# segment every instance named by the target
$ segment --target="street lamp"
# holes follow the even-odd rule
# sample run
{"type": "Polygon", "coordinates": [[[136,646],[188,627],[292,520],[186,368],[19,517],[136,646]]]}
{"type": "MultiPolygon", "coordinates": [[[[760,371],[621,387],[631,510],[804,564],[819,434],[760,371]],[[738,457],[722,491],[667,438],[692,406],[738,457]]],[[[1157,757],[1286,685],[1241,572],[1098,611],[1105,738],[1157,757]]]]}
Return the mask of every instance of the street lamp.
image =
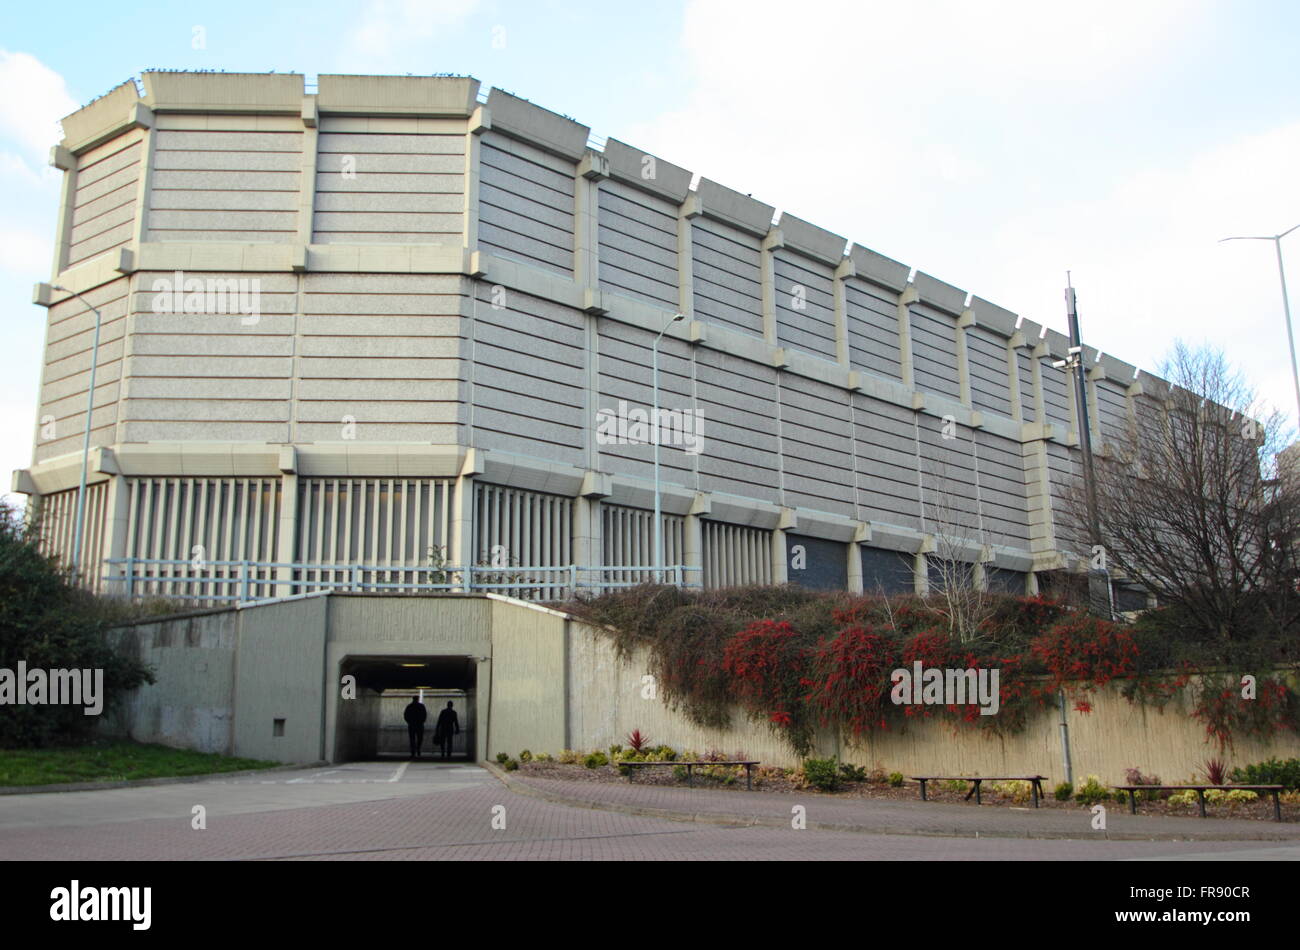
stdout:
{"type": "Polygon", "coordinates": [[[82,460],[75,519],[72,564],[75,578],[80,576],[85,500],[93,406],[97,365],[97,357],[102,319],[102,313],[79,293],[70,290],[60,285],[52,285],[53,290],[70,294],[83,302],[95,315],[95,326],[93,338],[85,425],[84,430],[82,460]]]}
{"type": "Polygon", "coordinates": [[[1287,230],[1274,236],[1238,236],[1221,239],[1219,243],[1238,240],[1265,240],[1274,242],[1278,266],[1290,352],[1290,356],[1297,401],[1297,409],[1300,414],[1300,372],[1297,368],[1295,345],[1280,243],[1281,239],[1300,228],[1300,223],[1287,230]]]}
{"type": "Polygon", "coordinates": [[[677,312],[669,319],[656,337],[652,349],[652,386],[653,396],[651,421],[653,437],[654,479],[654,520],[653,525],[654,569],[653,573],[656,583],[662,583],[663,547],[661,516],[660,473],[660,431],[658,375],[659,371],[658,358],[659,343],[671,324],[685,319],[685,315],[677,312]]]}

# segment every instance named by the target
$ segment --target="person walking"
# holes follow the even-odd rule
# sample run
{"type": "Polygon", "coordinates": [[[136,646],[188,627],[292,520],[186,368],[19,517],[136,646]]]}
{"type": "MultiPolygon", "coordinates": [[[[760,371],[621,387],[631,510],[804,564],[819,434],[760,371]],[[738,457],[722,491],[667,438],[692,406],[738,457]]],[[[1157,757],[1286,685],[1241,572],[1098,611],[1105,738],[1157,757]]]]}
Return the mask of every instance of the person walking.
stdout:
{"type": "Polygon", "coordinates": [[[440,712],[435,729],[434,741],[439,747],[444,759],[448,759],[451,753],[453,735],[459,733],[458,717],[454,710],[452,701],[448,701],[445,708],[440,712]]]}
{"type": "Polygon", "coordinates": [[[404,719],[407,724],[410,749],[410,758],[414,759],[420,756],[426,720],[428,715],[426,707],[417,696],[412,698],[411,702],[404,709],[404,719]]]}

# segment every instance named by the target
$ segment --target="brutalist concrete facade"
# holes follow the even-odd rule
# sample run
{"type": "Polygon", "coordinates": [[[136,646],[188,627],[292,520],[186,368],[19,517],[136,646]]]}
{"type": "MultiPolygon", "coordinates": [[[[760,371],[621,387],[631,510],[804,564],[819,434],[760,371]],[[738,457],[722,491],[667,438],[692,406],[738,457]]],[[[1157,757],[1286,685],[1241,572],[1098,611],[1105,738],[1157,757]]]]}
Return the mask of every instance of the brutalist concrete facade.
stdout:
{"type": "MultiPolygon", "coordinates": [[[[987,585],[1034,592],[1038,573],[1075,566],[1081,545],[1061,511],[1078,463],[1077,416],[1064,336],[817,226],[612,138],[593,149],[588,127],[466,77],[320,76],[313,93],[301,75],[150,72],[69,116],[51,162],[65,172],[52,281],[36,289],[49,323],[33,462],[13,483],[43,506],[53,551],[68,554],[90,367],[93,314],[73,290],[101,310],[84,570],[110,580],[148,560],[211,562],[283,565],[253,569],[248,595],[297,593],[271,583],[296,578],[412,579],[404,567],[437,564],[651,565],[652,449],[635,438],[636,415],[651,404],[652,343],[660,332],[660,401],[689,431],[661,451],[666,560],[706,585],[797,580],[818,586],[925,590],[927,554],[967,560],[987,585]]],[[[1085,349],[1094,446],[1102,453],[1165,384],[1106,354],[1085,349]]],[[[184,564],[156,569],[170,578],[187,576],[184,564]]]]}

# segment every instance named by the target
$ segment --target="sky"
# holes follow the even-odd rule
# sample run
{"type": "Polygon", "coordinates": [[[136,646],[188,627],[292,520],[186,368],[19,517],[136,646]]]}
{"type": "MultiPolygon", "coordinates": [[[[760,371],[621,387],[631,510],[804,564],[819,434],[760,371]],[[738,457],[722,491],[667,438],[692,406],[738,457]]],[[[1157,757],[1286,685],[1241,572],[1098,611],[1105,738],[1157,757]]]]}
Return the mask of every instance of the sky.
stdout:
{"type": "MultiPolygon", "coordinates": [[[[1065,331],[1063,287],[1072,273],[1085,342],[1152,372],[1176,340],[1220,347],[1269,403],[1296,417],[1276,256],[1270,242],[1219,242],[1229,235],[1274,235],[1300,223],[1300,4],[1287,0],[1098,0],[1080,6],[1028,0],[800,0],[663,0],[595,5],[535,0],[353,0],[304,4],[250,1],[110,4],[73,0],[55,6],[9,6],[0,33],[0,280],[5,345],[0,348],[0,492],[7,492],[9,471],[30,465],[46,312],[30,303],[33,283],[49,280],[60,175],[46,164],[60,118],[147,69],[403,74],[464,73],[586,123],[598,137],[615,137],[917,268],[1049,327],[1065,331]]],[[[1300,312],[1299,230],[1281,243],[1300,312]]]]}

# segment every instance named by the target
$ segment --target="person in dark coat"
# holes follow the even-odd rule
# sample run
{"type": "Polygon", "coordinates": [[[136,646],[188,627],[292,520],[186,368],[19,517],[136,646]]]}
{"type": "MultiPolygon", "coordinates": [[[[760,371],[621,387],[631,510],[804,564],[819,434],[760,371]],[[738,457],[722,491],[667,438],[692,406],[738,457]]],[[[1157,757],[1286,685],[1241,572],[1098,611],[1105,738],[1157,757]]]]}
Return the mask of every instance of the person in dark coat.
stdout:
{"type": "Polygon", "coordinates": [[[444,760],[450,756],[453,736],[459,733],[458,717],[453,708],[453,701],[448,701],[445,708],[440,712],[435,729],[434,741],[439,746],[444,760]]]}
{"type": "Polygon", "coordinates": [[[404,708],[404,718],[407,724],[410,747],[410,757],[414,759],[420,756],[427,714],[427,709],[417,696],[404,708]]]}

